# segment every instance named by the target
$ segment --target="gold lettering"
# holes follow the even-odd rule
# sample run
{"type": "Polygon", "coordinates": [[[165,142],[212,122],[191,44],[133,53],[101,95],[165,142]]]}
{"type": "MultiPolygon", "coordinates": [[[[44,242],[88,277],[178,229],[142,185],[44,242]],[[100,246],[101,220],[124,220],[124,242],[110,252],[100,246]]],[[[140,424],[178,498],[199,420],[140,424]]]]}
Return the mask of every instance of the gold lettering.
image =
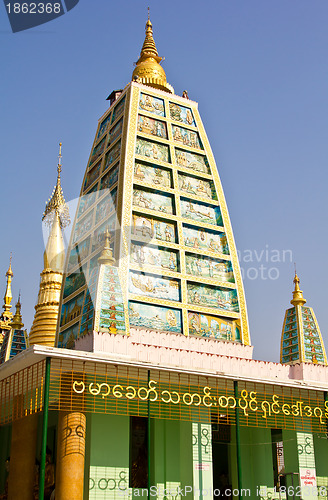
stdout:
{"type": "Polygon", "coordinates": [[[290,415],[290,411],[289,410],[285,410],[285,407],[288,407],[290,410],[290,405],[286,403],[282,405],[282,410],[285,415],[290,415]]]}

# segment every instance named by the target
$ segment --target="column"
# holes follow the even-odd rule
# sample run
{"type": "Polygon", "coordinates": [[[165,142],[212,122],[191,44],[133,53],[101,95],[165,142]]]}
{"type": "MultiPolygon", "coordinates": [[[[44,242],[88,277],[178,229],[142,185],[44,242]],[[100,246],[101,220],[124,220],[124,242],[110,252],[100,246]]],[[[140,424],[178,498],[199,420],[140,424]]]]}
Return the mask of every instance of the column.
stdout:
{"type": "Polygon", "coordinates": [[[57,457],[55,491],[56,500],[83,500],[84,472],[85,450],[86,417],[84,413],[75,411],[73,412],[60,412],[58,426],[57,457]]]}

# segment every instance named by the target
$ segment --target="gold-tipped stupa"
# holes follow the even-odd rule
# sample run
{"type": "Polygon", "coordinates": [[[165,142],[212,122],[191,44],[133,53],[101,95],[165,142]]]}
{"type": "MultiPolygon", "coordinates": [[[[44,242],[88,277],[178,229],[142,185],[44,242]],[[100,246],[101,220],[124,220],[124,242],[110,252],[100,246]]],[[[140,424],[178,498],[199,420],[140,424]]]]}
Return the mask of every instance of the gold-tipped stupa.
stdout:
{"type": "Polygon", "coordinates": [[[295,270],[295,276],[293,282],[295,285],[295,287],[293,293],[293,299],[290,301],[292,305],[296,306],[297,305],[303,305],[306,303],[306,299],[303,296],[303,292],[299,287],[300,280],[295,270]]]}
{"type": "Polygon", "coordinates": [[[65,256],[65,252],[62,229],[70,223],[69,211],[65,201],[61,185],[60,174],[62,169],[61,160],[61,148],[62,144],[60,142],[59,149],[59,159],[57,169],[57,182],[51,197],[47,203],[42,219],[46,224],[50,226],[50,231],[44,255],[44,270],[42,271],[37,304],[35,307],[35,314],[29,337],[29,344],[41,344],[51,346],[55,345],[56,330],[59,310],[59,305],[65,256]]]}
{"type": "Polygon", "coordinates": [[[138,61],[132,75],[132,80],[170,93],[174,93],[174,89],[167,81],[165,72],[160,63],[164,58],[159,57],[155,42],[153,36],[152,24],[149,17],[149,7],[148,9],[148,18],[145,30],[145,38],[138,61]]]}
{"type": "Polygon", "coordinates": [[[98,259],[99,264],[108,264],[112,265],[115,263],[115,259],[114,259],[111,247],[110,234],[108,228],[106,228],[105,237],[104,247],[103,248],[100,256],[98,259]]]}

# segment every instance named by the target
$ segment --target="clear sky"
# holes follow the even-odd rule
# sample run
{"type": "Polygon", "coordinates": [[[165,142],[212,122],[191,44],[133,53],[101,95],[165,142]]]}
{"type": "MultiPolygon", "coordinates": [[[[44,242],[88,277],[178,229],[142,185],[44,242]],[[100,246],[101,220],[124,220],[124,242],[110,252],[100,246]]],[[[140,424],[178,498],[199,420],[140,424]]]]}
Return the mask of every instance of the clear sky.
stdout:
{"type": "Polygon", "coordinates": [[[191,99],[196,100],[216,159],[245,276],[244,280],[254,358],[278,361],[283,317],[292,295],[294,261],[308,305],[313,306],[327,347],[328,343],[327,287],[328,279],[327,253],[328,107],[327,87],[328,5],[327,0],[255,0],[165,1],[124,0],[118,3],[108,0],[80,0],[79,4],[64,16],[42,26],[15,34],[11,32],[4,5],[0,5],[1,115],[1,198],[0,292],[3,297],[10,252],[12,253],[14,303],[21,288],[23,319],[29,331],[32,322],[43,263],[42,213],[56,181],[58,142],[63,142],[63,161],[62,184],[67,201],[78,197],[99,117],[109,107],[106,98],[113,89],[122,88],[129,82],[144,39],[144,29],[149,3],[155,39],[168,79],[179,95],[186,88],[191,99]]]}

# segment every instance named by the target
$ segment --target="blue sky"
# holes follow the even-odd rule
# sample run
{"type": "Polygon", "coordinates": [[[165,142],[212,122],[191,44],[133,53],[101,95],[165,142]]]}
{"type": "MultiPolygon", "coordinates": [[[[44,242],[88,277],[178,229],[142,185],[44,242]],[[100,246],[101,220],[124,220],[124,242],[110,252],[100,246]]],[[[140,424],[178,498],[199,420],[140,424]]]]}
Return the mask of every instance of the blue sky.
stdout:
{"type": "Polygon", "coordinates": [[[10,252],[13,251],[14,303],[21,288],[24,321],[27,328],[31,327],[43,263],[42,213],[56,181],[58,142],[63,142],[63,165],[62,182],[66,200],[78,197],[99,116],[109,107],[106,98],[113,89],[122,88],[129,82],[144,39],[144,27],[149,3],[155,39],[168,79],[179,95],[186,88],[191,99],[196,100],[215,156],[227,201],[237,246],[241,256],[251,334],[255,358],[278,361],[283,316],[291,298],[294,261],[308,305],[313,306],[328,348],[328,326],[326,290],[328,271],[325,261],[328,247],[326,194],[327,186],[327,127],[328,106],[327,87],[328,5],[326,0],[230,0],[162,2],[138,0],[115,2],[108,0],[80,0],[78,5],[62,17],[42,26],[15,34],[11,32],[4,5],[0,5],[1,103],[1,211],[0,292],[3,296],[10,252]]]}

